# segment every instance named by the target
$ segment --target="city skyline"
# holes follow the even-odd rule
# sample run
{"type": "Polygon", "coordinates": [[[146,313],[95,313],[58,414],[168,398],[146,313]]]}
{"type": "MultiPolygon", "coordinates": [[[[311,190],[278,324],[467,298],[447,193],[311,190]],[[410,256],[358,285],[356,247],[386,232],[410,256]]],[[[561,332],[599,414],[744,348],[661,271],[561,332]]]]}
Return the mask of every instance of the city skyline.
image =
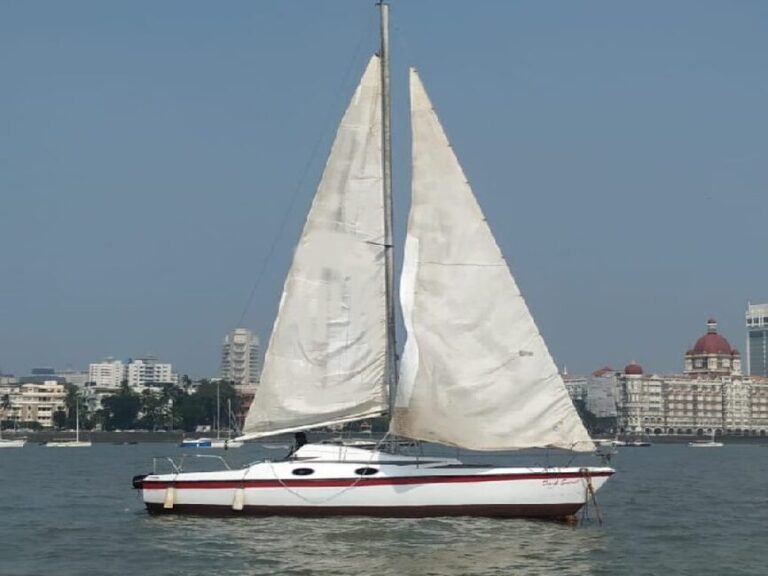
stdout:
{"type": "MultiPolygon", "coordinates": [[[[88,369],[70,365],[62,367],[37,364],[19,373],[5,372],[0,368],[0,376],[30,377],[40,373],[40,381],[45,380],[48,374],[59,376],[66,375],[72,371],[76,374],[90,374],[88,380],[94,382],[100,380],[92,376],[94,369],[98,370],[106,364],[118,364],[121,368],[136,360],[143,363],[148,357],[151,362],[159,362],[159,358],[152,356],[128,356],[122,360],[111,356],[88,363],[88,369]]],[[[253,339],[256,360],[248,360],[249,371],[259,373],[263,359],[259,343],[259,336],[247,329],[237,328],[225,335],[221,362],[216,373],[194,375],[193,380],[216,378],[231,379],[224,375],[228,342],[237,336],[253,339]]],[[[570,376],[602,373],[607,371],[612,372],[622,372],[622,366],[636,365],[639,361],[634,356],[629,360],[619,360],[612,362],[606,359],[598,360],[592,368],[588,368],[582,372],[576,373],[564,365],[560,367],[563,376],[570,376]]],[[[713,318],[709,318],[699,326],[699,332],[693,332],[688,344],[681,345],[679,353],[685,350],[689,351],[706,326],[707,330],[702,333],[712,332],[712,325],[716,334],[719,322],[713,318]]],[[[648,363],[649,373],[657,374],[672,373],[676,374],[689,368],[684,360],[679,366],[668,370],[656,370],[652,363],[648,363]]],[[[765,376],[761,371],[754,373],[746,362],[743,367],[745,375],[765,376]]],[[[749,310],[757,309],[762,310],[768,308],[766,304],[750,305],[749,310]]],[[[746,325],[744,335],[748,338],[753,329],[746,325]]],[[[189,376],[182,367],[178,372],[178,376],[189,376]]],[[[734,343],[731,348],[741,354],[741,349],[734,343]]],[[[731,339],[728,335],[724,336],[729,345],[736,341],[731,339]]],[[[163,364],[171,366],[173,362],[163,364]]],[[[123,378],[119,377],[118,382],[123,378]]]]}
{"type": "MultiPolygon", "coordinates": [[[[287,268],[338,117],[376,40],[376,12],[368,3],[236,2],[226,5],[137,2],[122,6],[44,2],[0,5],[0,69],[7,87],[0,98],[8,122],[0,146],[0,274],[0,370],[17,374],[41,365],[80,367],[123,350],[164,357],[194,378],[218,373],[221,336],[241,325],[268,339],[287,268]]],[[[481,10],[457,3],[392,3],[395,109],[395,233],[401,241],[407,198],[407,157],[400,148],[408,133],[403,118],[405,64],[417,63],[479,200],[558,366],[584,374],[609,361],[621,366],[633,360],[660,371],[678,371],[680,350],[711,315],[736,348],[745,353],[745,304],[767,301],[768,271],[758,265],[766,239],[767,76],[763,62],[768,7],[760,3],[652,2],[639,5],[486,2],[481,10]]]]}

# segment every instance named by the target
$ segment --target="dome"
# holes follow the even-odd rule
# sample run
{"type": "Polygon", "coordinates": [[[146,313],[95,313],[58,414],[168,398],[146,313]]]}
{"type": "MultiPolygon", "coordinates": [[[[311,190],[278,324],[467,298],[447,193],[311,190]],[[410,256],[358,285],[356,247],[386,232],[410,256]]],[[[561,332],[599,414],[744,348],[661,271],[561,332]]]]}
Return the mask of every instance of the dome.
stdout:
{"type": "Polygon", "coordinates": [[[627,375],[642,375],[643,371],[642,367],[637,362],[633,361],[625,367],[623,372],[627,375]]]}
{"type": "Polygon", "coordinates": [[[592,373],[593,377],[604,377],[612,374],[615,372],[612,367],[606,366],[592,373]]]}
{"type": "Polygon", "coordinates": [[[732,349],[727,339],[717,333],[717,324],[715,320],[711,319],[707,323],[708,329],[708,333],[698,339],[695,344],[693,350],[693,354],[732,354],[732,349]]]}
{"type": "Polygon", "coordinates": [[[694,354],[731,354],[732,350],[727,340],[722,336],[718,334],[707,334],[698,339],[693,350],[694,354]]]}

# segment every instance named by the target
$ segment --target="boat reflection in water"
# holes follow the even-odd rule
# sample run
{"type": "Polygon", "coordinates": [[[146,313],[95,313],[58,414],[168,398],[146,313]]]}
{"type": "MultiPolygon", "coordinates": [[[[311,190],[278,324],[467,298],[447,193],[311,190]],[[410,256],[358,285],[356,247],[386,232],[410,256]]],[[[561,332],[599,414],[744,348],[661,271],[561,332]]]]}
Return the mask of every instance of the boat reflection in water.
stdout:
{"type": "Polygon", "coordinates": [[[159,548],[178,546],[178,532],[183,531],[187,542],[204,542],[213,530],[226,544],[226,556],[248,559],[242,571],[227,573],[248,575],[290,573],[349,575],[372,574],[380,576],[422,575],[447,576],[474,574],[557,574],[561,576],[595,574],[597,560],[607,545],[608,533],[592,524],[578,529],[559,523],[522,520],[497,520],[484,518],[378,519],[361,517],[313,518],[267,517],[245,522],[184,516],[162,516],[154,519],[168,528],[155,532],[162,539],[154,544],[159,548]]]}

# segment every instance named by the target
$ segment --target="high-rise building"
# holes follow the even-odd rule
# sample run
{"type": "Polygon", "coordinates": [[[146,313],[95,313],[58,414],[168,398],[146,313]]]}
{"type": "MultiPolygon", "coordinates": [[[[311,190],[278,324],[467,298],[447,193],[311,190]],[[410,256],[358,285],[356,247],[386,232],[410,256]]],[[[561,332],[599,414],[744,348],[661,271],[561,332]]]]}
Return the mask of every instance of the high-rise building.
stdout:
{"type": "Polygon", "coordinates": [[[157,358],[151,357],[146,357],[129,360],[125,368],[125,378],[131,388],[140,389],[150,385],[167,383],[178,384],[178,375],[172,372],[172,364],[160,362],[157,358]]]}
{"type": "Polygon", "coordinates": [[[97,387],[102,388],[119,388],[124,377],[124,365],[120,360],[116,360],[112,358],[108,358],[102,362],[89,364],[89,372],[88,381],[97,387]]]}
{"type": "Polygon", "coordinates": [[[237,328],[226,335],[222,347],[221,374],[222,379],[232,381],[239,386],[254,386],[259,381],[261,368],[259,344],[258,336],[249,330],[242,328],[237,328]]]}
{"type": "Polygon", "coordinates": [[[747,367],[749,375],[768,377],[768,304],[749,304],[746,314],[747,342],[747,367]]]}

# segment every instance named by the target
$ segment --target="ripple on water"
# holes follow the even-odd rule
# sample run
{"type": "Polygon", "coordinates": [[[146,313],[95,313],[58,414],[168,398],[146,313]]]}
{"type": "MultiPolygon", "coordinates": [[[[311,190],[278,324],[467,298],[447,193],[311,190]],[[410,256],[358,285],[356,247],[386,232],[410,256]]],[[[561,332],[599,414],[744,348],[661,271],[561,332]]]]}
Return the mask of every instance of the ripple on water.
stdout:
{"type": "MultiPolygon", "coordinates": [[[[468,518],[404,519],[340,518],[237,518],[217,519],[147,515],[130,484],[131,475],[148,470],[162,446],[143,445],[127,447],[102,446],[76,453],[31,447],[6,455],[0,467],[0,515],[0,576],[61,576],[145,574],[149,576],[369,575],[488,576],[502,575],[615,576],[675,575],[718,576],[764,576],[767,538],[765,479],[768,475],[767,451],[729,446],[714,455],[675,446],[654,446],[648,449],[621,452],[614,462],[620,473],[597,495],[606,524],[599,526],[594,520],[576,528],[549,522],[468,518]]],[[[233,456],[246,463],[262,456],[249,446],[233,456]]]]}

